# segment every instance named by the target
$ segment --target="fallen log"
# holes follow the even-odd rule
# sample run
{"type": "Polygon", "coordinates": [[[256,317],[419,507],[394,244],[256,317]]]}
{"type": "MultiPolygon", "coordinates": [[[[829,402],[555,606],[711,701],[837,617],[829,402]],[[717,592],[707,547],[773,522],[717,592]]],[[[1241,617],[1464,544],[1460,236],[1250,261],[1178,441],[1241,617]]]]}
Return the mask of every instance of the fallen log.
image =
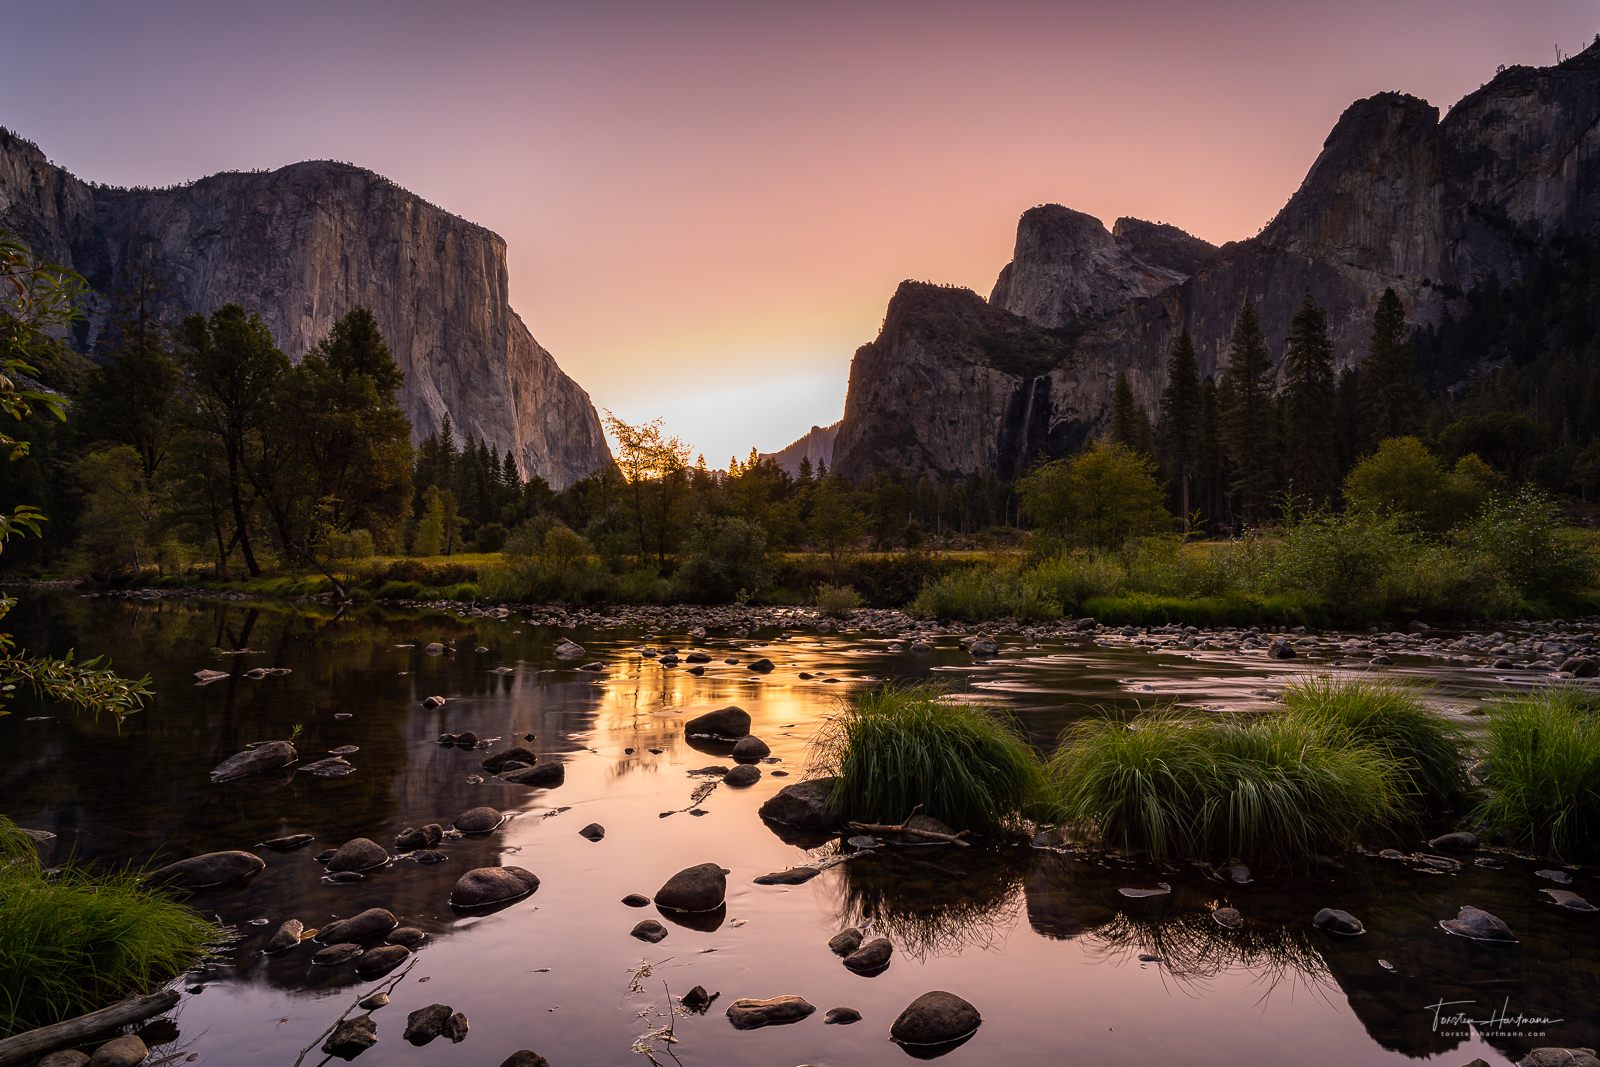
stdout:
{"type": "Polygon", "coordinates": [[[109,1007],[76,1018],[53,1024],[0,1040],[0,1067],[10,1067],[30,1062],[51,1052],[71,1047],[99,1035],[108,1033],[167,1011],[179,1003],[180,995],[176,990],[166,990],[148,996],[131,997],[109,1007]]]}
{"type": "Polygon", "coordinates": [[[847,822],[848,827],[852,829],[877,834],[900,834],[948,843],[952,843],[964,847],[970,847],[970,842],[961,839],[966,835],[967,831],[961,831],[955,834],[948,834],[940,832],[906,827],[905,823],[921,811],[922,805],[918,804],[900,825],[852,822],[847,822]]]}

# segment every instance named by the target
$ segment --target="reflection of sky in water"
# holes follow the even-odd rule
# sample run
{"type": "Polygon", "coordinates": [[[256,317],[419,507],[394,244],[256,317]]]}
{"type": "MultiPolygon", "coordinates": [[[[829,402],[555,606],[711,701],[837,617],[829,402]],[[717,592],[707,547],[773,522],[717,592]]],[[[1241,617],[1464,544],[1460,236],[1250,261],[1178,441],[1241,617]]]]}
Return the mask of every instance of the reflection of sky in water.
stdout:
{"type": "MultiPolygon", "coordinates": [[[[19,822],[61,831],[58,848],[105,859],[172,857],[309,831],[319,839],[302,853],[265,854],[269,869],[247,886],[205,894],[197,903],[232,923],[266,919],[179,1015],[180,1038],[207,1062],[287,1064],[354,998],[348,969],[307,967],[305,953],[266,962],[255,947],[285,917],[315,925],[376,905],[433,934],[413,974],[376,1018],[381,1039],[362,1064],[484,1064],[530,1047],[559,1065],[629,1062],[631,1042],[662,1019],[638,1016],[697,983],[723,996],[707,1016],[679,1020],[676,1051],[685,1063],[900,1063],[904,1055],[884,1040],[889,1022],[918,993],[944,988],[973,1000],[987,1019],[979,1034],[945,1062],[1264,1064],[1398,1063],[1415,1056],[1505,1059],[1484,1043],[1433,1036],[1423,1006],[1443,995],[1512,997],[1512,1009],[1566,1017],[1554,1043],[1593,1045],[1600,980],[1597,929],[1539,899],[1531,865],[1431,877],[1397,864],[1353,858],[1343,874],[1270,876],[1240,891],[1194,868],[1158,872],[1031,848],[920,849],[854,859],[799,887],[754,886],[754,876],[805,862],[815,842],[785,843],[759,823],[755,807],[802,771],[818,721],[869,679],[940,681],[960,700],[998,701],[1015,712],[1041,747],[1083,714],[1173,701],[1220,710],[1262,710],[1307,667],[1230,653],[1140,651],[1047,640],[978,665],[947,636],[929,654],[891,653],[871,635],[711,641],[706,675],[666,669],[632,651],[642,641],[691,647],[687,633],[565,631],[611,669],[584,675],[552,658],[557,632],[519,622],[250,609],[246,604],[29,599],[11,620],[24,639],[56,652],[110,653],[121,671],[152,674],[161,697],[123,729],[20,703],[0,724],[0,783],[19,822]],[[519,813],[498,834],[446,844],[450,862],[429,868],[402,861],[351,887],[321,883],[312,855],[357,834],[388,844],[396,832],[484,804],[519,813]],[[627,937],[633,923],[658,913],[621,906],[625,893],[652,894],[674,870],[712,860],[731,870],[726,920],[709,932],[675,924],[656,947],[627,937]],[[747,709],[777,758],[754,788],[716,787],[691,816],[692,768],[730,763],[724,748],[685,741],[684,719],[732,703],[747,709]],[[356,743],[350,778],[209,786],[208,769],[249,741],[285,736],[299,723],[305,756],[356,743]],[[437,734],[468,729],[566,761],[567,784],[549,792],[471,780],[484,753],[435,745],[437,734]],[[443,904],[454,880],[467,867],[505,862],[533,869],[543,881],[535,896],[493,916],[459,917],[443,904]],[[869,921],[898,948],[888,971],[870,980],[847,973],[825,943],[843,924],[869,921]],[[820,1011],[798,1026],[734,1033],[720,1014],[732,998],[802,994],[820,1011]],[[1503,916],[1523,940],[1510,954],[1447,937],[1433,924],[1469,901],[1503,916]],[[437,1000],[469,1014],[468,1040],[413,1050],[400,1039],[405,1013],[437,1000]],[[1308,933],[1309,916],[1325,904],[1356,912],[1373,932],[1346,944],[1308,933]],[[193,670],[290,666],[285,678],[192,685],[193,670]],[[1208,916],[1222,902],[1247,915],[1245,937],[1223,934],[1208,916]],[[1118,886],[1170,882],[1171,896],[1130,903],[1118,886]],[[838,1004],[862,1010],[864,1022],[824,1028],[819,1012],[838,1004]],[[641,959],[655,966],[639,993],[624,993],[641,959]],[[421,646],[453,638],[460,652],[428,658],[421,646]],[[205,650],[243,644],[260,654],[220,658],[205,650]],[[597,845],[575,833],[592,820],[608,827],[597,845]],[[776,670],[756,676],[743,663],[769,656],[776,670]],[[418,703],[435,692],[451,699],[435,712],[418,703]]],[[[1465,708],[1495,674],[1399,658],[1401,674],[1431,682],[1437,698],[1465,708]]]]}

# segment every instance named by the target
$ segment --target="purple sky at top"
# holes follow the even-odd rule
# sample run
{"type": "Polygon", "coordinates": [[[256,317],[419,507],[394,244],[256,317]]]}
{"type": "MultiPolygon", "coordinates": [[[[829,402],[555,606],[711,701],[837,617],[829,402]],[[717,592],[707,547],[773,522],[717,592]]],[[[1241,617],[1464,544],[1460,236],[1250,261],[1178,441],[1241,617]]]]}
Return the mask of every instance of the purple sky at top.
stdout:
{"type": "Polygon", "coordinates": [[[1087,3],[729,3],[98,2],[0,3],[0,119],[80,177],[116,184],[166,185],[225,169],[271,168],[313,157],[356,162],[507,238],[513,307],[597,404],[633,421],[658,415],[717,466],[754,445],[768,451],[841,414],[850,353],[876,334],[888,296],[904,277],[963,284],[986,295],[1010,253],[1017,215],[1037,202],[1060,202],[1110,221],[1122,214],[1174,223],[1214,242],[1253,236],[1297,187],[1340,112],[1354,99],[1390,89],[1410,92],[1445,108],[1506,64],[1544,64],[1586,45],[1600,28],[1600,8],[1571,0],[1185,3],[1169,0],[1087,3]]]}

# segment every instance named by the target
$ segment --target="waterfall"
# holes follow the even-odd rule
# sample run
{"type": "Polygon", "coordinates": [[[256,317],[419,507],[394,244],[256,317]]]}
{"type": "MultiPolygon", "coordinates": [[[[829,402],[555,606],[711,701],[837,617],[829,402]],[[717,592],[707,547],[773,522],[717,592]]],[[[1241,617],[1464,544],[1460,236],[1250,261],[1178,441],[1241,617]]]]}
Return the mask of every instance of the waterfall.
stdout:
{"type": "Polygon", "coordinates": [[[1015,471],[1018,475],[1025,469],[1028,458],[1032,406],[1040,377],[1029,378],[1021,427],[1015,471]]]}

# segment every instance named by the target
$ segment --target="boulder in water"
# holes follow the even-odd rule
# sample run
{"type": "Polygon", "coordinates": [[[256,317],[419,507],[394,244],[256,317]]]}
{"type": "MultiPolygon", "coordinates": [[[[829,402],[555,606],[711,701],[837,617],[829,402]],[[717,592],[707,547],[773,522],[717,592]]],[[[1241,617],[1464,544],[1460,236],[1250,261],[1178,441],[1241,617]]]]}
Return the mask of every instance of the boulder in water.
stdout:
{"type": "Polygon", "coordinates": [[[926,1046],[948,1044],[961,1040],[973,1033],[982,1022],[981,1015],[974,1006],[962,998],[946,991],[931,991],[917,998],[904,1010],[891,1027],[891,1039],[904,1045],[926,1046]]]}
{"type": "Polygon", "coordinates": [[[449,900],[453,906],[465,908],[480,907],[516,899],[530,894],[539,887],[539,879],[533,874],[519,867],[476,868],[468,872],[457,881],[449,900]]]}
{"type": "Polygon", "coordinates": [[[356,872],[376,868],[388,862],[390,856],[384,848],[367,838],[356,838],[340,846],[326,864],[328,872],[356,872]]]}
{"type": "Polygon", "coordinates": [[[770,1025],[780,1025],[798,1022],[814,1013],[816,1008],[799,996],[785,995],[765,1000],[751,999],[740,999],[732,1003],[727,1010],[727,1016],[734,1027],[741,1030],[753,1029],[770,1025]]]}
{"type": "Polygon", "coordinates": [[[656,906],[678,911],[697,912],[713,911],[724,904],[726,893],[726,870],[714,863],[705,863],[682,870],[668,879],[655,896],[656,906]]]}
{"type": "Polygon", "coordinates": [[[246,749],[225,760],[211,771],[211,780],[215,783],[230,781],[237,778],[279,770],[298,761],[298,754],[293,744],[286,741],[270,741],[246,749]]]}
{"type": "Polygon", "coordinates": [[[192,889],[224,884],[254,875],[266,866],[265,862],[252,853],[240,851],[226,851],[205,854],[169,864],[150,873],[149,879],[192,889]]]}
{"type": "Polygon", "coordinates": [[[750,714],[735,706],[730,706],[724,709],[707,713],[688,720],[685,724],[684,729],[686,735],[704,735],[732,739],[742,738],[748,735],[751,723],[750,714]]]}

